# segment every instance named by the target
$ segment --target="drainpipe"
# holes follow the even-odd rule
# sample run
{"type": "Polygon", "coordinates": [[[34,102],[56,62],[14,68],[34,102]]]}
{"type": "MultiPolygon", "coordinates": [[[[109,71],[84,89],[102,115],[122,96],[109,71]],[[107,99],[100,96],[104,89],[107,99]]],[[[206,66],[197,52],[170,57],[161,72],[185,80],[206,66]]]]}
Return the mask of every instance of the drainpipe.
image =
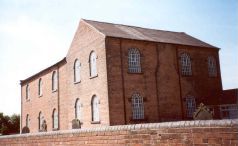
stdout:
{"type": "Polygon", "coordinates": [[[180,72],[180,68],[178,60],[178,50],[176,47],[176,59],[178,70],[177,74],[178,72],[179,82],[180,96],[181,111],[182,113],[182,119],[184,119],[184,115],[183,102],[182,93],[181,80],[180,72]]]}
{"type": "Polygon", "coordinates": [[[162,120],[161,119],[160,115],[160,111],[159,106],[160,108],[159,101],[158,86],[158,77],[157,77],[159,69],[159,49],[158,51],[159,47],[158,49],[158,44],[156,44],[156,50],[157,58],[157,62],[155,74],[155,79],[156,83],[155,81],[156,85],[156,89],[157,103],[158,104],[157,108],[158,116],[157,114],[158,118],[158,121],[162,120]]]}
{"type": "Polygon", "coordinates": [[[59,78],[59,74],[60,76],[59,69],[59,65],[57,65],[57,81],[58,83],[57,84],[58,88],[57,86],[58,92],[57,93],[58,107],[58,131],[60,128],[60,87],[59,83],[60,85],[59,78]]]}
{"type": "Polygon", "coordinates": [[[121,73],[122,83],[123,97],[124,111],[124,123],[126,126],[127,123],[126,106],[125,97],[126,99],[125,92],[124,77],[124,72],[123,61],[123,57],[121,43],[121,39],[119,39],[120,43],[120,51],[121,65],[121,73]]]}

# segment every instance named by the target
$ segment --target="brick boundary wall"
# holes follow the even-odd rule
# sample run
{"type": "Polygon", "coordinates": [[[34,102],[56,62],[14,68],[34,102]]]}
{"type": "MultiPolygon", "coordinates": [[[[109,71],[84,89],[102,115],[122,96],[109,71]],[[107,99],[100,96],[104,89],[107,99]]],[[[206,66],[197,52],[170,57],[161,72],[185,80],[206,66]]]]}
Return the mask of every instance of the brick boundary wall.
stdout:
{"type": "Polygon", "coordinates": [[[99,146],[103,145],[107,146],[111,145],[112,146],[148,146],[152,145],[161,146],[218,146],[238,146],[238,119],[234,119],[232,120],[214,120],[188,121],[168,122],[160,123],[138,124],[132,125],[112,126],[93,128],[71,130],[57,131],[37,133],[12,135],[4,136],[0,136],[0,146],[6,146],[10,145],[13,146],[51,146],[58,145],[56,146],[79,145],[95,145],[99,146]]]}

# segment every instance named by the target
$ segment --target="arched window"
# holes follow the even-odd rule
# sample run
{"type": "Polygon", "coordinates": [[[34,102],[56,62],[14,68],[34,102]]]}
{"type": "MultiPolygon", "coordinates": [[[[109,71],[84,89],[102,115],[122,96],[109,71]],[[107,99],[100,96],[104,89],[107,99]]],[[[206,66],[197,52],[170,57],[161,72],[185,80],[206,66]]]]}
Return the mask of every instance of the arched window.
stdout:
{"type": "Polygon", "coordinates": [[[58,129],[58,114],[56,110],[57,109],[54,109],[52,115],[52,120],[53,118],[52,122],[53,120],[52,126],[53,124],[53,128],[54,130],[58,129]]]}
{"type": "Polygon", "coordinates": [[[91,104],[92,116],[92,121],[97,122],[99,122],[100,121],[99,116],[99,100],[97,96],[95,94],[92,98],[91,104]]]}
{"type": "Polygon", "coordinates": [[[138,93],[134,93],[136,94],[133,94],[131,99],[132,103],[132,118],[135,119],[144,119],[144,108],[143,97],[141,97],[138,93]]]}
{"type": "Polygon", "coordinates": [[[58,82],[57,78],[57,74],[56,71],[53,71],[52,76],[52,90],[55,91],[57,90],[58,83],[56,82],[58,82]]]}
{"type": "Polygon", "coordinates": [[[80,82],[81,78],[80,77],[80,71],[81,65],[79,60],[77,58],[74,63],[74,82],[77,83],[75,82],[80,82]]]}
{"type": "Polygon", "coordinates": [[[42,126],[44,119],[42,112],[39,112],[38,123],[40,124],[38,125],[39,127],[38,126],[39,131],[42,131],[42,126]]]}
{"type": "Polygon", "coordinates": [[[186,53],[182,53],[180,57],[182,57],[180,59],[181,67],[181,71],[182,75],[187,76],[188,76],[192,75],[192,71],[191,60],[190,56],[186,53]]]}
{"type": "Polygon", "coordinates": [[[96,58],[97,60],[96,54],[93,50],[90,54],[89,65],[90,63],[90,77],[98,76],[97,75],[97,69],[96,58]]]}
{"type": "Polygon", "coordinates": [[[29,90],[30,92],[29,85],[28,83],[26,86],[26,100],[29,100],[30,99],[29,95],[30,96],[29,90]]]}
{"type": "Polygon", "coordinates": [[[29,118],[29,114],[27,114],[26,117],[26,127],[30,128],[29,127],[29,123],[30,119],[29,118]]]}
{"type": "Polygon", "coordinates": [[[141,65],[140,58],[140,54],[139,50],[135,48],[132,48],[128,50],[128,71],[131,73],[140,73],[141,71],[141,65]]]}
{"type": "Polygon", "coordinates": [[[184,99],[186,99],[186,109],[187,117],[191,117],[189,118],[193,117],[193,113],[195,112],[196,108],[196,102],[194,97],[192,96],[188,96],[184,99]]]}
{"type": "Polygon", "coordinates": [[[217,71],[215,58],[211,56],[209,56],[208,59],[208,73],[210,77],[216,77],[217,75],[217,71]]]}
{"type": "Polygon", "coordinates": [[[81,120],[82,116],[81,118],[81,107],[82,107],[79,99],[77,99],[75,103],[75,118],[81,120]]]}
{"type": "Polygon", "coordinates": [[[40,77],[38,84],[38,95],[41,96],[43,92],[42,91],[42,79],[40,77]]]}

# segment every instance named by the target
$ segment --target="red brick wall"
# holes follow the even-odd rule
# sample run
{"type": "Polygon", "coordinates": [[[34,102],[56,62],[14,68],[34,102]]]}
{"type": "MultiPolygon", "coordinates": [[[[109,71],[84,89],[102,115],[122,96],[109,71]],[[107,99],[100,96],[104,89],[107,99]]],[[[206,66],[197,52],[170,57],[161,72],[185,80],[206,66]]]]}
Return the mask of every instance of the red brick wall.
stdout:
{"type": "MultiPolygon", "coordinates": [[[[186,119],[186,108],[185,97],[189,95],[196,97],[197,106],[201,102],[205,103],[205,105],[219,105],[219,99],[222,88],[219,64],[219,58],[217,49],[206,48],[160,43],[124,39],[108,37],[106,40],[106,47],[108,80],[110,123],[112,125],[135,123],[137,122],[131,119],[132,115],[132,112],[130,99],[133,93],[138,92],[147,100],[144,102],[145,110],[145,120],[139,121],[140,123],[164,121],[170,121],[182,119],[186,119]],[[128,49],[135,48],[139,49],[141,56],[142,73],[136,74],[128,73],[128,49]],[[190,55],[192,62],[192,76],[185,77],[180,74],[180,54],[185,52],[190,55]],[[208,77],[207,56],[214,56],[217,64],[217,77],[208,77]]],[[[215,118],[219,118],[216,114],[215,118]]]]}
{"type": "Polygon", "coordinates": [[[67,78],[67,94],[63,95],[62,96],[63,103],[67,105],[61,108],[63,110],[67,110],[68,115],[67,119],[67,124],[65,129],[71,129],[72,125],[71,121],[75,118],[75,110],[74,106],[77,98],[79,99],[82,105],[82,119],[80,119],[82,123],[82,127],[93,127],[103,125],[109,125],[108,93],[107,78],[106,60],[105,43],[105,36],[97,31],[97,30],[83,21],[81,21],[77,30],[66,57],[67,63],[67,73],[65,77],[67,78]],[[91,124],[92,120],[91,107],[91,101],[94,94],[99,98],[100,103],[99,106],[100,124],[91,124]],[[96,52],[97,60],[97,77],[92,78],[90,77],[89,60],[89,56],[92,51],[96,52]],[[77,58],[81,63],[81,81],[78,83],[74,83],[74,74],[73,69],[74,63],[77,58]]]}
{"type": "Polygon", "coordinates": [[[26,115],[29,114],[30,120],[29,126],[30,132],[37,132],[39,127],[38,116],[40,111],[41,111],[47,123],[47,130],[52,132],[52,114],[54,107],[59,113],[59,129],[62,130],[68,129],[72,129],[72,121],[75,117],[75,103],[77,98],[79,98],[82,106],[81,110],[82,116],[81,122],[83,127],[93,127],[103,125],[109,125],[109,119],[107,77],[106,61],[105,46],[105,41],[104,36],[98,32],[92,27],[85,23],[86,22],[81,21],[78,29],[77,30],[68,52],[66,58],[67,63],[58,65],[60,67],[54,66],[39,74],[34,77],[26,82],[21,86],[22,90],[22,103],[21,124],[23,128],[26,124],[26,115]],[[99,99],[100,103],[99,105],[100,123],[94,124],[91,123],[92,119],[91,112],[91,100],[93,95],[97,95],[99,99]],[[97,70],[98,76],[94,78],[90,78],[89,67],[89,56],[91,51],[95,51],[97,56],[97,70]],[[81,81],[78,83],[74,83],[74,71],[73,67],[75,59],[78,59],[81,63],[81,81]],[[52,92],[52,72],[57,70],[58,74],[59,87],[56,92],[52,92]],[[38,94],[38,82],[40,78],[42,78],[43,96],[39,97],[38,94]],[[30,90],[30,100],[26,102],[26,85],[29,84],[30,90]]]}
{"type": "Polygon", "coordinates": [[[64,63],[62,63],[57,66],[55,66],[48,70],[44,72],[35,78],[32,79],[26,83],[22,85],[21,89],[22,91],[22,100],[21,127],[27,126],[26,125],[26,115],[28,114],[30,119],[29,124],[29,128],[31,132],[37,132],[38,130],[39,124],[38,120],[39,112],[41,112],[43,116],[47,123],[47,127],[48,131],[49,131],[53,130],[52,119],[53,109],[56,109],[57,113],[58,111],[58,107],[60,95],[59,91],[60,92],[65,92],[61,89],[65,84],[65,78],[61,78],[63,75],[65,71],[65,67],[64,63]],[[58,83],[59,87],[56,91],[52,91],[52,76],[53,70],[57,72],[59,78],[58,83]],[[38,84],[40,77],[42,80],[42,96],[38,96],[38,84]],[[27,83],[29,86],[29,100],[26,100],[26,87],[27,83]]]}
{"type": "MultiPolygon", "coordinates": [[[[192,76],[181,76],[181,72],[180,74],[181,84],[181,92],[185,118],[186,116],[185,97],[189,95],[195,97],[197,105],[202,102],[206,105],[217,105],[221,104],[219,102],[222,91],[222,87],[220,69],[218,49],[205,48],[188,46],[177,46],[178,52],[178,57],[179,57],[181,53],[185,52],[189,54],[191,58],[192,62],[192,76]],[[209,77],[208,74],[208,69],[207,60],[208,56],[212,56],[216,59],[217,71],[217,77],[209,77]]],[[[218,113],[216,113],[215,117],[217,118],[219,117],[218,113]]],[[[179,60],[181,58],[178,58],[178,62],[179,60]]]]}
{"type": "Polygon", "coordinates": [[[163,123],[143,124],[131,125],[117,126],[101,127],[88,129],[74,130],[60,131],[44,133],[16,135],[8,136],[0,136],[0,145],[3,146],[9,145],[14,146],[22,145],[27,146],[31,146],[35,145],[40,146],[53,145],[57,146],[78,145],[87,145],[121,146],[147,146],[151,145],[162,146],[189,146],[193,145],[210,146],[238,146],[238,119],[234,120],[222,120],[214,121],[216,120],[202,121],[191,121],[169,122],[163,123]]]}
{"type": "Polygon", "coordinates": [[[41,110],[48,126],[48,131],[52,131],[52,114],[54,107],[59,113],[59,130],[71,129],[72,125],[71,121],[75,118],[75,101],[79,97],[82,107],[82,118],[81,120],[83,128],[88,127],[142,123],[146,123],[164,121],[170,121],[183,119],[183,112],[185,116],[185,102],[184,98],[188,95],[192,95],[197,98],[197,103],[204,102],[205,104],[214,105],[219,104],[219,93],[221,93],[222,88],[219,64],[218,49],[213,49],[178,45],[126,39],[107,37],[82,20],[76,32],[66,57],[66,61],[58,67],[54,66],[26,81],[22,86],[22,127],[26,126],[26,115],[29,114],[30,120],[30,132],[38,132],[38,115],[41,110]],[[134,92],[140,93],[146,99],[144,103],[145,111],[145,119],[142,121],[132,121],[132,112],[130,98],[134,92]],[[138,48],[141,54],[141,59],[142,73],[136,74],[128,73],[128,48],[138,48]],[[186,52],[190,54],[192,61],[193,76],[189,77],[184,77],[180,75],[179,56],[181,52],[186,52]],[[91,124],[91,100],[93,95],[98,95],[100,102],[99,108],[100,114],[100,124],[91,124]],[[218,76],[214,78],[208,77],[207,68],[207,58],[210,54],[217,59],[218,76]],[[91,51],[95,51],[97,56],[97,66],[98,76],[94,78],[90,78],[89,67],[89,56],[91,51]],[[74,83],[74,78],[73,67],[75,59],[81,60],[81,82],[74,83]],[[59,78],[59,88],[56,92],[52,92],[51,88],[52,84],[51,79],[53,71],[57,71],[59,78]],[[38,97],[38,84],[39,78],[42,78],[43,86],[43,97],[38,97]],[[25,101],[25,88],[27,83],[29,83],[30,89],[30,101],[25,101]]]}

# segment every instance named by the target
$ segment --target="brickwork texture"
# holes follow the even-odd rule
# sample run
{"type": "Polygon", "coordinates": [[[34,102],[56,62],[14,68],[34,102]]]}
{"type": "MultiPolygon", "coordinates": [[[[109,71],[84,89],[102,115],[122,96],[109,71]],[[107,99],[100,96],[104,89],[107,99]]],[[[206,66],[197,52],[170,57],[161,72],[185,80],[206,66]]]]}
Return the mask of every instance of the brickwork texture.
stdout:
{"type": "Polygon", "coordinates": [[[141,124],[130,125],[116,126],[105,126],[94,128],[89,128],[77,130],[70,130],[49,132],[17,135],[3,136],[0,137],[0,146],[7,146],[9,145],[14,146],[75,146],[80,145],[94,146],[98,145],[107,146],[148,146],[152,145],[157,146],[238,146],[238,119],[233,120],[218,120],[196,121],[190,121],[168,122],[161,123],[141,124]]]}
{"type": "MultiPolygon", "coordinates": [[[[203,47],[187,45],[156,42],[107,36],[99,31],[91,24],[87,21],[81,20],[65,59],[59,63],[21,82],[21,89],[22,93],[21,100],[21,127],[26,126],[26,116],[29,115],[29,119],[28,126],[31,132],[38,132],[39,126],[39,113],[41,112],[47,123],[48,131],[53,131],[52,116],[54,108],[58,112],[59,126],[59,130],[63,130],[72,129],[72,120],[75,119],[75,103],[78,98],[81,104],[81,118],[82,128],[86,128],[102,126],[122,125],[144,123],[152,123],[166,121],[170,121],[187,120],[186,113],[186,105],[185,98],[189,95],[194,96],[197,104],[202,102],[206,105],[219,105],[219,96],[222,90],[219,60],[218,48],[212,47],[203,47]],[[141,56],[141,73],[132,73],[128,72],[128,50],[131,48],[137,48],[141,56]],[[132,105],[131,98],[134,93],[138,93],[143,97],[144,103],[144,119],[136,120],[132,118],[132,105]],[[179,58],[180,54],[185,52],[191,55],[193,76],[182,76],[180,72],[179,58]],[[91,100],[95,94],[99,99],[99,114],[100,120],[97,124],[92,122],[92,117],[91,100]],[[208,77],[207,60],[208,56],[214,56],[216,60],[218,73],[216,77],[208,77]],[[97,76],[91,78],[89,67],[89,56],[92,51],[96,52],[97,68],[97,76]],[[76,59],[80,60],[80,78],[80,82],[74,83],[74,63],[76,59]],[[58,89],[52,92],[52,72],[57,71],[58,81],[58,89]],[[42,79],[43,92],[42,96],[38,96],[38,85],[39,79],[42,79]],[[29,99],[26,99],[26,86],[29,85],[29,99]]],[[[215,119],[220,117],[216,114],[220,112],[215,112],[215,119]]],[[[181,36],[181,33],[176,34],[181,36]]]]}

